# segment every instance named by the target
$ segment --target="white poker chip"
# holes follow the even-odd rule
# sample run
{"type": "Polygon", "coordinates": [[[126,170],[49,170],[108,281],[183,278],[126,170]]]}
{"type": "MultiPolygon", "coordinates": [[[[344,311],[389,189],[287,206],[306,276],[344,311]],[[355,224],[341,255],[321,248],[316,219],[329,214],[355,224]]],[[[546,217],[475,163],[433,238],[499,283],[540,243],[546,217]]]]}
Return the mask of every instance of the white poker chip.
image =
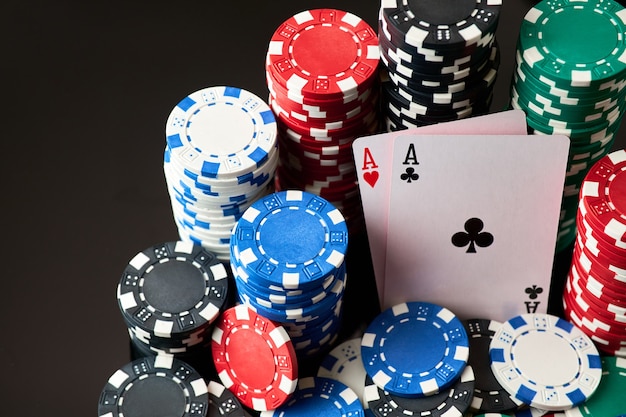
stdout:
{"type": "Polygon", "coordinates": [[[529,405],[544,410],[557,411],[567,409],[584,402],[594,393],[600,382],[602,375],[601,359],[597,349],[588,336],[570,322],[550,314],[524,314],[515,317],[504,323],[494,336],[490,345],[491,368],[497,380],[512,396],[529,405]]]}
{"type": "Polygon", "coordinates": [[[366,372],[362,361],[361,352],[361,338],[356,338],[347,340],[333,348],[322,361],[318,369],[317,376],[333,379],[343,383],[354,391],[358,396],[362,403],[364,403],[364,397],[363,393],[366,380],[366,372]]]}
{"type": "Polygon", "coordinates": [[[243,89],[226,86],[217,86],[196,91],[183,99],[172,109],[166,124],[167,144],[172,156],[182,161],[184,165],[198,175],[210,178],[236,178],[243,173],[250,172],[267,160],[269,154],[276,145],[277,134],[275,118],[269,106],[255,95],[243,89]]]}

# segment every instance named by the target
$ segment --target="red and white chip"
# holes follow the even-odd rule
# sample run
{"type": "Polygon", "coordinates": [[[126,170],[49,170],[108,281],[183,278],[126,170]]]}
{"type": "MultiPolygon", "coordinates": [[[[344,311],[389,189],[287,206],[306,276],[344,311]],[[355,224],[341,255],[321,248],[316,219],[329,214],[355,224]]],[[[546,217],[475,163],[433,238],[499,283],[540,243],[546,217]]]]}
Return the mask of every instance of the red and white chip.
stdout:
{"type": "Polygon", "coordinates": [[[298,380],[298,370],[296,354],[291,339],[283,327],[254,312],[246,304],[241,304],[224,311],[217,321],[212,334],[212,354],[217,373],[223,385],[233,392],[244,405],[258,411],[273,410],[283,404],[295,390],[298,380]]]}

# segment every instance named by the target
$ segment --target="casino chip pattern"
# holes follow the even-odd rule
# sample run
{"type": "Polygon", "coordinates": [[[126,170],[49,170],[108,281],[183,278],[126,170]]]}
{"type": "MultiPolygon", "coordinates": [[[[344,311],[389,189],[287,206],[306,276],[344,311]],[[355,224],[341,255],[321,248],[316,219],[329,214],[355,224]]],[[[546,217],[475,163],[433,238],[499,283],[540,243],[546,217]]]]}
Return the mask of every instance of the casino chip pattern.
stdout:
{"type": "Polygon", "coordinates": [[[275,114],[278,127],[279,161],[275,183],[277,190],[297,189],[319,195],[333,204],[343,212],[352,234],[361,231],[363,226],[363,215],[358,191],[356,173],[351,148],[352,141],[357,137],[378,132],[378,89],[377,82],[379,59],[378,41],[375,30],[359,17],[351,13],[335,9],[316,9],[303,11],[282,22],[272,36],[268,48],[265,68],[270,105],[275,114]]]}
{"type": "Polygon", "coordinates": [[[563,301],[565,316],[579,327],[595,342],[599,350],[606,354],[626,357],[626,150],[619,150],[608,154],[593,165],[582,182],[578,212],[576,220],[577,230],[575,246],[563,296],[563,301]]]}
{"type": "Polygon", "coordinates": [[[322,197],[303,191],[291,190],[273,193],[253,203],[243,214],[232,230],[230,264],[235,279],[239,301],[261,315],[282,325],[290,336],[296,352],[301,360],[327,352],[338,337],[341,324],[343,295],[347,284],[347,275],[345,260],[348,244],[348,231],[345,220],[340,210],[322,197]]]}
{"type": "Polygon", "coordinates": [[[227,86],[214,86],[195,91],[184,98],[173,108],[166,122],[166,143],[163,166],[174,218],[181,239],[201,245],[224,261],[228,261],[230,232],[235,222],[250,204],[260,196],[273,191],[273,178],[278,161],[276,120],[268,105],[256,95],[239,88],[227,86]]]}
{"type": "Polygon", "coordinates": [[[227,304],[229,289],[229,271],[215,256],[199,245],[183,241],[175,241],[155,245],[136,254],[128,263],[121,275],[117,288],[117,300],[120,311],[128,330],[133,347],[141,354],[147,355],[162,354],[170,355],[177,354],[179,358],[194,364],[204,354],[212,329],[211,325],[216,320],[227,304]]]}
{"type": "Polygon", "coordinates": [[[578,197],[582,180],[592,166],[610,151],[621,122],[625,106],[626,62],[623,57],[626,52],[626,13],[622,5],[612,0],[542,0],[530,9],[521,24],[516,56],[515,69],[511,85],[511,107],[525,111],[530,130],[536,134],[564,134],[571,139],[568,167],[563,195],[557,245],[557,252],[569,247],[575,240],[578,197]]]}
{"type": "Polygon", "coordinates": [[[608,153],[622,118],[626,80],[626,10],[611,0],[545,0],[534,5],[522,23],[511,87],[511,107],[524,110],[531,130],[537,134],[566,134],[572,141],[557,249],[576,242],[563,296],[564,318],[543,314],[525,314],[501,323],[484,318],[460,320],[452,311],[423,299],[402,303],[380,313],[358,337],[341,341],[343,298],[348,281],[347,248],[350,234],[361,231],[362,215],[351,148],[354,138],[379,131],[381,108],[385,130],[397,130],[488,113],[500,60],[496,34],[501,1],[474,0],[415,1],[381,0],[378,34],[359,17],[338,9],[305,10],[282,22],[270,39],[264,68],[269,92],[267,103],[246,90],[229,86],[208,87],[191,93],[173,108],[167,120],[163,169],[180,240],[157,244],[136,254],[127,264],[117,285],[117,301],[129,338],[134,358],[111,375],[98,398],[99,417],[173,415],[201,417],[224,416],[297,416],[564,417],[625,417],[626,402],[615,401],[626,391],[626,150],[608,153]]]}
{"type": "Polygon", "coordinates": [[[495,34],[498,25],[501,1],[483,0],[403,1],[399,0],[383,0],[380,7],[378,35],[381,58],[384,67],[381,72],[382,88],[382,110],[386,131],[392,131],[459,119],[487,113],[491,103],[500,60],[500,56],[495,34]]]}

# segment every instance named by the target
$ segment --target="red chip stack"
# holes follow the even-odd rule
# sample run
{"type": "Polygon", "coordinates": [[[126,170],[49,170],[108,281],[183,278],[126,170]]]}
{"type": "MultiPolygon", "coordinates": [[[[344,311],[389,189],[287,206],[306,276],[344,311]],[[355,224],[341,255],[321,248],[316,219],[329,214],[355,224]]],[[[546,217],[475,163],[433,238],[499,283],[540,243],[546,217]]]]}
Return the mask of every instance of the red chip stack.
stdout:
{"type": "Polygon", "coordinates": [[[577,219],[577,237],[571,267],[567,278],[563,301],[566,316],[592,338],[600,350],[607,354],[626,357],[626,150],[618,150],[607,155],[594,164],[582,183],[577,219]]]}
{"type": "Polygon", "coordinates": [[[358,231],[364,224],[351,145],[356,137],[375,133],[378,128],[377,99],[377,77],[379,58],[377,34],[366,22],[351,13],[334,9],[317,9],[300,12],[281,24],[271,37],[266,60],[266,78],[269,91],[269,103],[276,116],[279,129],[279,165],[276,172],[276,190],[300,189],[323,197],[342,211],[351,233],[358,231]]]}

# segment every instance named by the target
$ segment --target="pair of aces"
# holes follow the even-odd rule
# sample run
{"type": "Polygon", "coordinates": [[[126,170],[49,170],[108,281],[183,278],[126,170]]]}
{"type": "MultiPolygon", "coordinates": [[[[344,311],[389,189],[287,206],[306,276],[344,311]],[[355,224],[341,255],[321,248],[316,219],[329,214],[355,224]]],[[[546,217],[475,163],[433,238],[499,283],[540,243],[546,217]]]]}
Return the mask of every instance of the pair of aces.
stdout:
{"type": "Polygon", "coordinates": [[[358,138],[352,143],[379,300],[382,309],[407,301],[427,301],[445,306],[462,318],[482,317],[504,321],[519,314],[546,312],[570,139],[559,135],[528,135],[524,113],[518,109],[396,132],[358,138]]]}

